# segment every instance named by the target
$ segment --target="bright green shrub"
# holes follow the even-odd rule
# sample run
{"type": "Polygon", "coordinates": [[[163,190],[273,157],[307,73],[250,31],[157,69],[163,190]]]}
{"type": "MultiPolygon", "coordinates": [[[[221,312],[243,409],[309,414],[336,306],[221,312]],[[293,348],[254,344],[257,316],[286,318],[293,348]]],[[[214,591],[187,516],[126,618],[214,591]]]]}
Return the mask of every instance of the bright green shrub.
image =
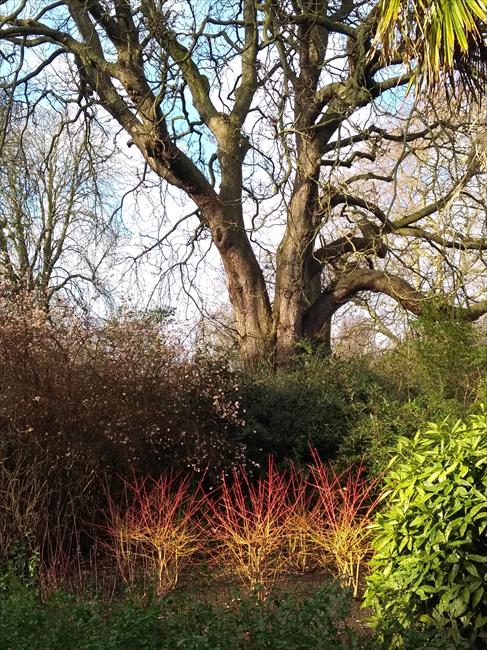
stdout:
{"type": "Polygon", "coordinates": [[[413,439],[399,438],[395,456],[385,478],[387,507],[377,518],[375,526],[374,554],[365,602],[373,608],[379,627],[441,627],[456,644],[466,640],[473,646],[487,637],[487,413],[481,412],[464,422],[458,421],[454,424],[447,420],[416,434],[413,439]]]}

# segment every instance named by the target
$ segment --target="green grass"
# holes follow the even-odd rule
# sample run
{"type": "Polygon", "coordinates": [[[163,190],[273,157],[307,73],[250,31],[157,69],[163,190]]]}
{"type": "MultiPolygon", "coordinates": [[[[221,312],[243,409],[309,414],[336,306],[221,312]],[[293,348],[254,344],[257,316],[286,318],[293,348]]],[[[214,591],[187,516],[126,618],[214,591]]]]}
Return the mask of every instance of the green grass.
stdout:
{"type": "Polygon", "coordinates": [[[302,597],[291,594],[272,594],[263,601],[256,596],[229,599],[228,603],[218,605],[194,601],[177,594],[160,600],[152,599],[143,606],[135,600],[128,598],[109,604],[98,600],[82,601],[63,593],[58,593],[43,604],[34,588],[16,582],[5,588],[0,598],[0,647],[11,650],[54,650],[69,648],[80,650],[110,650],[130,648],[134,650],[238,650],[242,649],[322,650],[364,648],[365,639],[360,640],[358,632],[347,625],[351,602],[348,593],[332,585],[310,590],[309,594],[302,597]]]}
{"type": "MultiPolygon", "coordinates": [[[[351,610],[352,600],[348,592],[331,583],[317,588],[308,586],[306,594],[273,592],[264,600],[255,595],[236,595],[218,604],[193,599],[188,593],[176,593],[162,599],[125,596],[111,603],[96,599],[80,599],[63,592],[56,593],[43,603],[35,587],[9,577],[0,582],[0,650],[123,650],[293,650],[390,650],[390,645],[381,644],[380,639],[352,621],[351,610]]],[[[405,637],[400,647],[404,650],[445,650],[449,647],[441,639],[430,638],[422,634],[414,633],[409,639],[405,637]]]]}

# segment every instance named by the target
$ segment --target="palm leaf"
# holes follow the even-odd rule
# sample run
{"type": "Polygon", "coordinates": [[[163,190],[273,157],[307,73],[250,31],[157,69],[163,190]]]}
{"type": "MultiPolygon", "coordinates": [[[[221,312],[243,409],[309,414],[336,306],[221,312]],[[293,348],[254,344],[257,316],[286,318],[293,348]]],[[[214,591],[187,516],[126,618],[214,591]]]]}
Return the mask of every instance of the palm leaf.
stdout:
{"type": "Polygon", "coordinates": [[[484,0],[436,0],[426,3],[421,0],[379,0],[379,16],[375,40],[375,48],[380,50],[383,59],[387,62],[400,58],[412,67],[417,88],[426,87],[433,90],[441,83],[454,90],[459,77],[464,86],[473,94],[481,94],[487,84],[487,48],[485,40],[485,33],[487,21],[487,6],[484,0]]]}

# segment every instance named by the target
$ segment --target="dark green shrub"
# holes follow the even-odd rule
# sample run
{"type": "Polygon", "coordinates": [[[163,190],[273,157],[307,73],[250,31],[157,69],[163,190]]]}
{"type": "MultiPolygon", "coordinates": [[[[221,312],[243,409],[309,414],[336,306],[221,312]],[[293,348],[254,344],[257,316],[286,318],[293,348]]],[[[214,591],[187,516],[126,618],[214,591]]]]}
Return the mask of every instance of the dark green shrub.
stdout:
{"type": "Polygon", "coordinates": [[[365,403],[354,403],[355,417],[351,422],[349,430],[342,440],[338,453],[338,460],[341,465],[356,463],[362,460],[373,474],[377,474],[384,470],[391,458],[391,451],[399,437],[412,437],[416,431],[431,422],[448,416],[459,418],[465,415],[468,406],[453,399],[449,400],[438,399],[423,395],[408,399],[396,389],[386,393],[378,388],[375,394],[371,394],[365,403]]]}
{"type": "Polygon", "coordinates": [[[390,365],[384,367],[384,371],[396,376],[396,382],[410,399],[422,396],[430,402],[437,402],[467,404],[472,403],[478,396],[479,385],[487,372],[487,347],[482,339],[482,331],[479,326],[449,318],[447,314],[438,319],[427,313],[413,323],[412,331],[403,343],[397,347],[390,356],[390,365]]]}
{"type": "Polygon", "coordinates": [[[269,373],[244,378],[241,392],[245,423],[243,434],[250,456],[262,463],[269,454],[273,454],[279,464],[290,460],[306,463],[311,460],[310,447],[316,448],[323,458],[334,457],[350,425],[352,414],[343,390],[337,380],[335,362],[331,360],[315,359],[311,357],[303,361],[292,371],[273,374],[269,373]]]}
{"type": "Polygon", "coordinates": [[[445,420],[416,434],[413,439],[401,438],[385,479],[386,508],[377,518],[374,543],[375,554],[372,561],[365,602],[373,607],[376,619],[381,628],[433,627],[443,629],[454,642],[466,641],[472,645],[487,637],[487,413],[472,415],[466,422],[445,420]]]}
{"type": "Polygon", "coordinates": [[[481,395],[487,374],[487,347],[482,344],[480,333],[472,324],[453,321],[444,316],[439,322],[425,316],[417,321],[410,335],[393,349],[349,359],[323,358],[305,354],[291,371],[259,374],[243,378],[241,392],[245,423],[243,435],[250,457],[260,461],[269,453],[273,453],[279,463],[290,459],[303,463],[309,462],[309,447],[315,447],[323,458],[332,458],[345,467],[362,459],[375,474],[384,468],[390,458],[389,449],[400,436],[410,437],[430,421],[450,416],[457,418],[465,416],[472,402],[481,395]]]}
{"type": "Polygon", "coordinates": [[[416,321],[408,337],[393,349],[365,358],[367,371],[362,371],[366,397],[354,401],[357,414],[340,446],[339,455],[354,461],[363,456],[371,468],[378,470],[384,468],[389,459],[389,447],[393,446],[399,436],[410,437],[429,422],[438,420],[449,416],[455,419],[466,417],[475,399],[481,398],[487,372],[487,347],[483,344],[481,331],[470,323],[463,323],[448,318],[446,314],[438,321],[427,314],[416,321]]]}
{"type": "Polygon", "coordinates": [[[283,464],[290,460],[303,464],[310,462],[310,448],[316,448],[323,459],[333,459],[343,468],[362,460],[373,473],[379,473],[390,459],[389,450],[399,436],[411,436],[423,423],[452,412],[458,414],[457,403],[448,404],[443,401],[430,401],[421,395],[411,400],[398,381],[398,377],[389,374],[385,368],[389,352],[380,357],[365,357],[347,360],[306,357],[291,371],[244,378],[241,390],[244,420],[243,439],[247,446],[247,455],[261,463],[269,453],[273,454],[279,464],[283,464]]]}

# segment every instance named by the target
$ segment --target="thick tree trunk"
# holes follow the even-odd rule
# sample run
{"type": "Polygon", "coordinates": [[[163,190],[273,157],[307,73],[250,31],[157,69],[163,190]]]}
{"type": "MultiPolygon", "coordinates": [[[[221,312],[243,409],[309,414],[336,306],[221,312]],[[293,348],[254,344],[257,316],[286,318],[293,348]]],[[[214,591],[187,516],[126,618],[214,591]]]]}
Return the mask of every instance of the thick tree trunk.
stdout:
{"type": "Polygon", "coordinates": [[[245,232],[232,225],[225,229],[217,227],[213,236],[221,256],[226,274],[229,297],[234,311],[236,327],[239,337],[242,354],[247,364],[253,366],[272,355],[272,345],[271,336],[272,328],[271,307],[264,279],[260,268],[246,236],[245,232]]]}
{"type": "Polygon", "coordinates": [[[312,141],[301,148],[299,167],[299,176],[296,181],[288,212],[286,231],[277,253],[276,266],[276,290],[273,313],[276,336],[276,361],[278,365],[286,365],[295,354],[298,341],[304,337],[303,320],[306,310],[319,295],[319,273],[317,285],[312,273],[314,244],[317,233],[316,205],[318,196],[319,152],[312,141]]]}
{"type": "Polygon", "coordinates": [[[248,144],[237,129],[230,124],[225,124],[220,135],[220,145],[218,151],[221,175],[218,206],[207,217],[213,239],[221,256],[225,271],[229,296],[234,312],[236,328],[239,336],[242,354],[248,366],[254,366],[271,354],[271,333],[272,327],[271,306],[265,280],[246,232],[243,216],[242,193],[243,182],[242,175],[242,164],[248,149],[248,144]]]}

